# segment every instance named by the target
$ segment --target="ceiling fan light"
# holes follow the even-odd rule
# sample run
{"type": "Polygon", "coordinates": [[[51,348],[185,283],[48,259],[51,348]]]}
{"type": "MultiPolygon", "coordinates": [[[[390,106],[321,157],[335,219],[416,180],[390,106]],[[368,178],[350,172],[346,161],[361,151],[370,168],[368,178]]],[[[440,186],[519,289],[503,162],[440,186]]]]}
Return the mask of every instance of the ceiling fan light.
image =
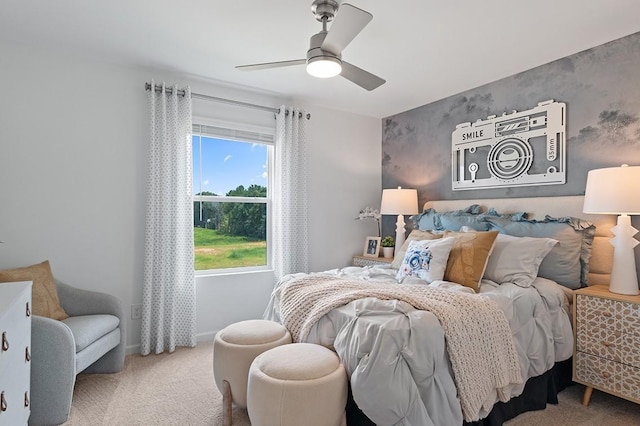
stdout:
{"type": "Polygon", "coordinates": [[[319,56],[314,58],[309,59],[306,70],[311,75],[315,77],[322,78],[328,78],[333,77],[341,73],[342,69],[340,60],[336,58],[328,56],[319,56]]]}

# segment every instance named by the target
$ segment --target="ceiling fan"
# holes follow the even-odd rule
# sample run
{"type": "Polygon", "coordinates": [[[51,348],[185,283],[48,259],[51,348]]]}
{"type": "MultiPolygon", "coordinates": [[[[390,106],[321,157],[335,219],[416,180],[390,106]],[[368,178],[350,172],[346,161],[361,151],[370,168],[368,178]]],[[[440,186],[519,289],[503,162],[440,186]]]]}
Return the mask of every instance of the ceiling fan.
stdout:
{"type": "Polygon", "coordinates": [[[327,78],[339,75],[369,91],[373,90],[383,84],[386,80],[342,60],[342,52],[355,37],[373,18],[372,14],[349,4],[345,3],[339,6],[335,0],[314,0],[311,9],[317,20],[322,23],[322,31],[310,37],[310,47],[306,59],[301,59],[236,66],[239,70],[257,70],[307,64],[306,70],[310,75],[321,78],[327,78]],[[331,28],[327,31],[327,23],[333,21],[331,28]]]}

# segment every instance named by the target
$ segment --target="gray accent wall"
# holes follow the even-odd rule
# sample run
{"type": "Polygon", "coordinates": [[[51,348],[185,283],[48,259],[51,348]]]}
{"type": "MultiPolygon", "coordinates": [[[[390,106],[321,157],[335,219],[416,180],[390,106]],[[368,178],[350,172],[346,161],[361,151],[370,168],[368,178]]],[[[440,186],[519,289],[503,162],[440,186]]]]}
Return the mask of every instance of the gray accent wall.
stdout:
{"type": "MultiPolygon", "coordinates": [[[[615,166],[622,164],[640,165],[640,32],[517,74],[387,118],[382,120],[382,188],[404,187],[418,189],[420,206],[429,199],[465,199],[577,195],[584,194],[587,171],[596,168],[615,166]],[[523,111],[549,99],[567,103],[567,133],[566,149],[567,159],[567,184],[477,190],[451,191],[451,134],[458,123],[475,121],[514,110],[523,111]]],[[[393,235],[394,222],[384,218],[384,234],[393,235]]],[[[430,84],[426,75],[424,84],[430,84]]],[[[469,74],[474,71],[470,65],[469,74]]]]}

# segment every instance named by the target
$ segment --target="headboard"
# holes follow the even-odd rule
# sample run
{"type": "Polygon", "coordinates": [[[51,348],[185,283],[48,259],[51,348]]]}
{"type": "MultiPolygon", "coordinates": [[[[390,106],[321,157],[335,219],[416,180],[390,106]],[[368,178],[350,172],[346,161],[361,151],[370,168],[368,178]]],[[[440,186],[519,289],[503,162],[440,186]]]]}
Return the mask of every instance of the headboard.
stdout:
{"type": "Polygon", "coordinates": [[[613,247],[608,240],[613,236],[610,230],[616,223],[617,217],[613,215],[600,215],[586,214],[582,212],[584,196],[561,196],[553,197],[515,198],[468,200],[447,200],[429,201],[424,204],[424,209],[432,208],[440,212],[463,209],[473,204],[479,204],[484,212],[490,207],[501,213],[529,212],[529,219],[543,220],[546,214],[555,217],[572,216],[592,222],[596,227],[596,232],[592,248],[592,256],[589,263],[590,266],[588,280],[589,285],[602,284],[608,285],[613,259],[613,247]]]}

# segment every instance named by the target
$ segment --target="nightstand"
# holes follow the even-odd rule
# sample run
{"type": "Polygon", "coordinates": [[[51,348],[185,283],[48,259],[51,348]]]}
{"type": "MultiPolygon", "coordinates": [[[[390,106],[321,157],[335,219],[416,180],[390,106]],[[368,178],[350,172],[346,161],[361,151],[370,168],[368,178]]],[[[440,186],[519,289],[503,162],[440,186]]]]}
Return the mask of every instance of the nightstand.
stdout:
{"type": "Polygon", "coordinates": [[[575,345],[573,361],[573,380],[587,386],[583,399],[583,405],[588,405],[594,388],[640,404],[640,296],[631,296],[611,293],[605,285],[596,285],[575,291],[573,308],[575,345]]]}
{"type": "Polygon", "coordinates": [[[354,255],[352,259],[352,265],[361,267],[365,266],[384,265],[390,265],[394,258],[374,257],[369,257],[358,255],[354,255]]]}

